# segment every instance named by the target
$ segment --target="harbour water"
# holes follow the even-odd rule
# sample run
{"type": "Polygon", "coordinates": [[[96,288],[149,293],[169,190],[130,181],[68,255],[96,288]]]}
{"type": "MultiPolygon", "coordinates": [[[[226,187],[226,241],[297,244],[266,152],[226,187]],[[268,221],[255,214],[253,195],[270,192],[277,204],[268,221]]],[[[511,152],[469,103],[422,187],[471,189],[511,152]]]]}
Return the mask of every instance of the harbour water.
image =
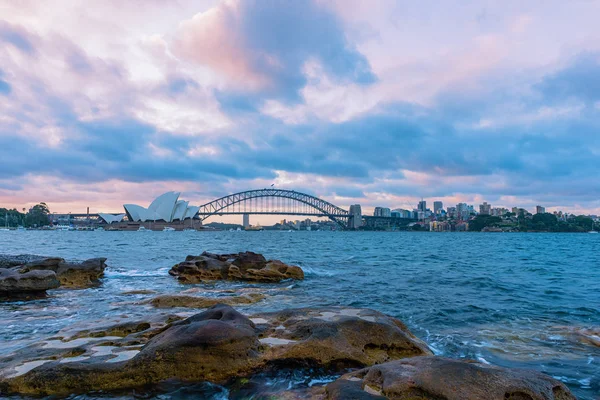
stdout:
{"type": "MultiPolygon", "coordinates": [[[[77,259],[107,257],[108,268],[101,287],[82,290],[55,290],[45,299],[28,302],[0,303],[0,357],[45,338],[74,323],[117,315],[146,315],[157,312],[151,306],[140,303],[156,294],[125,294],[129,291],[144,289],[167,295],[195,287],[217,289],[249,287],[264,289],[269,296],[262,302],[237,308],[247,313],[303,306],[341,305],[372,308],[401,319],[438,354],[450,357],[475,359],[500,366],[530,368],[542,371],[566,383],[579,399],[600,399],[600,235],[572,234],[425,233],[417,232],[84,232],[2,231],[0,235],[0,254],[35,254],[77,259]],[[216,252],[254,251],[302,267],[307,275],[304,281],[265,285],[230,283],[184,286],[168,275],[169,268],[189,254],[198,254],[205,250],[216,252]]],[[[261,376],[225,388],[204,384],[184,388],[167,386],[146,397],[183,398],[192,394],[220,398],[248,396],[262,386],[287,388],[318,383],[335,377],[286,371],[277,376],[261,376]]],[[[204,295],[219,295],[214,290],[204,295]]]]}

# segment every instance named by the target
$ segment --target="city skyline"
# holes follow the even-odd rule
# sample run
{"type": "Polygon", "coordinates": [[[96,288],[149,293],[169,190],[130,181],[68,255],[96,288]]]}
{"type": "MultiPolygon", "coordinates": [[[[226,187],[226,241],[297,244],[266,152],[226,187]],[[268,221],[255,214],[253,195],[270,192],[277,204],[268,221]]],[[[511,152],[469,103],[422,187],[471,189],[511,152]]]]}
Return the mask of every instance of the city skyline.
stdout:
{"type": "Polygon", "coordinates": [[[385,1],[304,1],[267,3],[238,1],[104,2],[49,4],[0,0],[0,207],[23,209],[44,200],[56,212],[82,211],[89,207],[96,212],[118,212],[124,203],[143,204],[162,193],[176,190],[194,204],[202,204],[220,196],[248,189],[274,186],[306,192],[345,207],[358,203],[370,214],[375,207],[413,208],[422,197],[445,205],[490,203],[493,207],[521,207],[533,212],[537,205],[576,214],[600,214],[600,118],[600,35],[596,27],[600,4],[592,2],[504,2],[498,5],[448,1],[435,6],[385,1]]]}

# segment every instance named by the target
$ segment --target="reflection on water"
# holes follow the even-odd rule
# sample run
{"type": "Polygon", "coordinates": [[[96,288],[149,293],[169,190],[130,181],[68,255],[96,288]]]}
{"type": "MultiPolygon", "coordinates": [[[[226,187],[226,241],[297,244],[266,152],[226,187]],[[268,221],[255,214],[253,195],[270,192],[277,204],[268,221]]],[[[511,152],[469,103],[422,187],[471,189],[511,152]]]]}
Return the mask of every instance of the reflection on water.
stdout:
{"type": "MultiPolygon", "coordinates": [[[[446,234],[402,232],[297,232],[291,235],[286,232],[192,232],[169,234],[161,232],[10,232],[0,232],[0,252],[9,254],[30,253],[77,259],[105,256],[110,267],[101,287],[82,290],[53,290],[49,297],[31,302],[0,303],[0,357],[51,336],[67,326],[84,321],[113,318],[122,315],[137,317],[157,313],[146,301],[157,295],[183,292],[211,296],[243,291],[261,291],[268,295],[265,300],[255,304],[236,307],[246,313],[304,306],[343,305],[372,308],[402,319],[414,333],[428,342],[437,354],[477,359],[497,365],[538,369],[566,382],[580,399],[594,399],[600,388],[600,241],[599,235],[551,234],[446,234]],[[219,252],[255,251],[302,267],[306,274],[306,281],[268,285],[220,282],[207,285],[181,285],[167,273],[169,268],[189,254],[198,254],[205,250],[219,252]]],[[[275,393],[282,390],[306,388],[334,378],[314,371],[288,371],[275,376],[262,375],[234,382],[225,387],[203,384],[182,387],[176,384],[167,384],[152,393],[159,398],[185,398],[190,395],[218,398],[247,398],[252,393],[275,393]]]]}

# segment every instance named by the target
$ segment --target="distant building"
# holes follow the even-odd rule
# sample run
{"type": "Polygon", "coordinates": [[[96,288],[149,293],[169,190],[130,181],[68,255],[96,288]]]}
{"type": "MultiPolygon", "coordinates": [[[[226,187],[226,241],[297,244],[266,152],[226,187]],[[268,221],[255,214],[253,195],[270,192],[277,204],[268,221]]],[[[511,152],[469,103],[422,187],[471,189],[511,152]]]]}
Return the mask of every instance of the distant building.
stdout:
{"type": "Polygon", "coordinates": [[[250,227],[249,216],[249,214],[243,214],[243,227],[246,229],[250,227]]]}
{"type": "Polygon", "coordinates": [[[479,213],[483,215],[490,215],[491,213],[491,205],[486,202],[482,202],[484,203],[479,206],[479,213]]]}
{"type": "Polygon", "coordinates": [[[391,211],[391,216],[397,218],[404,218],[408,219],[412,218],[412,212],[408,210],[402,209],[395,209],[391,211]]]}
{"type": "Polygon", "coordinates": [[[441,201],[434,201],[433,205],[434,207],[434,214],[439,215],[443,209],[443,202],[441,201]]]}
{"type": "Polygon", "coordinates": [[[536,214],[542,214],[546,212],[546,211],[545,207],[539,206],[540,205],[536,206],[536,214]]]}
{"type": "Polygon", "coordinates": [[[391,216],[391,212],[390,208],[382,207],[375,207],[373,215],[379,217],[389,217],[391,216]]]}
{"type": "Polygon", "coordinates": [[[465,203],[458,203],[456,207],[456,218],[462,220],[468,220],[470,216],[471,212],[472,206],[470,206],[465,203]]]}
{"type": "Polygon", "coordinates": [[[447,212],[447,216],[450,218],[456,218],[457,216],[457,208],[455,207],[448,207],[447,212]]]}
{"type": "Polygon", "coordinates": [[[508,209],[504,208],[492,208],[491,211],[491,215],[493,216],[502,217],[508,213],[509,211],[508,209]]]}
{"type": "Polygon", "coordinates": [[[425,200],[420,200],[422,201],[419,201],[417,209],[418,211],[425,212],[427,208],[425,200]]]}

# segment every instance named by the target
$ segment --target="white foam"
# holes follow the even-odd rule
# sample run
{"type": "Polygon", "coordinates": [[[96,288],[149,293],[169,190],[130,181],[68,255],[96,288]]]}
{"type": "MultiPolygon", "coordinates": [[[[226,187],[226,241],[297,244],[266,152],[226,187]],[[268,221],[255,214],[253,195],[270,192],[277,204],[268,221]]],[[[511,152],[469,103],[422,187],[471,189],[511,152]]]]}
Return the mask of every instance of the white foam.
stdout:
{"type": "Polygon", "coordinates": [[[265,324],[269,321],[263,318],[250,318],[251,321],[256,324],[265,324]]]}

